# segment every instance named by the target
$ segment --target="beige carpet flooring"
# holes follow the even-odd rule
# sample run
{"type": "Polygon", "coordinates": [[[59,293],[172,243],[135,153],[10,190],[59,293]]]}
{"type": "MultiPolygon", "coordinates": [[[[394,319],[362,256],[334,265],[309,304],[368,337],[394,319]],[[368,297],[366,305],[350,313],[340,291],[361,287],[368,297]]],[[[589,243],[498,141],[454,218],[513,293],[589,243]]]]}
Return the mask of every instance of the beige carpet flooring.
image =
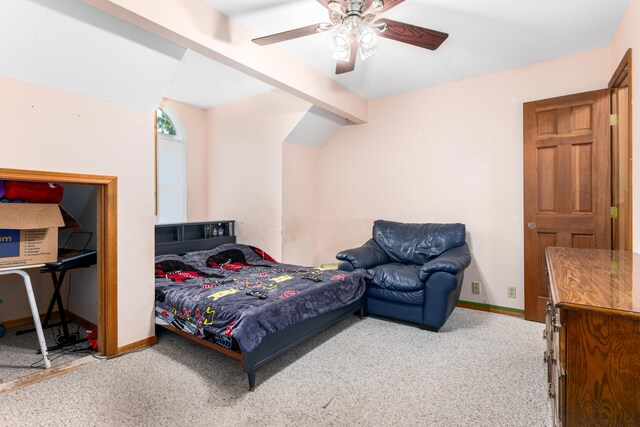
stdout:
{"type": "MultiPolygon", "coordinates": [[[[44,364],[42,356],[36,352],[39,348],[36,332],[16,336],[15,331],[33,327],[32,325],[13,329],[7,330],[4,336],[0,338],[0,384],[6,383],[13,380],[39,372],[44,364]]],[[[84,342],[77,345],[51,351],[49,356],[53,368],[88,355],[86,352],[70,352],[75,348],[79,349],[88,347],[88,343],[84,342]]],[[[43,330],[48,348],[56,344],[55,338],[59,332],[57,327],[43,330]]],[[[86,336],[85,330],[74,323],[69,321],[69,333],[78,331],[81,338],[86,336]]]]}
{"type": "Polygon", "coordinates": [[[543,350],[542,325],[507,316],[457,308],[440,333],[427,332],[410,325],[374,317],[347,319],[259,369],[256,392],[247,392],[247,379],[238,362],[163,330],[159,330],[159,343],[152,348],[106,361],[101,361],[61,376],[21,389],[0,395],[0,425],[23,426],[159,426],[164,425],[283,426],[550,426],[550,405],[546,395],[546,374],[542,359],[543,350]]]}

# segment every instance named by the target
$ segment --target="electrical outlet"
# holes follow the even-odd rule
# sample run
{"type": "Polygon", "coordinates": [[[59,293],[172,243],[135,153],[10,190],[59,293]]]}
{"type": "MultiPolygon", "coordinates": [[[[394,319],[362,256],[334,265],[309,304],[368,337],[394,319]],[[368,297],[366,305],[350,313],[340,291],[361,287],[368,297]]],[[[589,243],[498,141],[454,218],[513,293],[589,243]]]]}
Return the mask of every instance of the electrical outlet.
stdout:
{"type": "Polygon", "coordinates": [[[480,294],[481,292],[481,283],[478,281],[472,281],[471,284],[471,289],[473,294],[480,294]]]}
{"type": "Polygon", "coordinates": [[[512,298],[516,298],[516,287],[514,286],[509,286],[507,289],[507,297],[512,298]]]}

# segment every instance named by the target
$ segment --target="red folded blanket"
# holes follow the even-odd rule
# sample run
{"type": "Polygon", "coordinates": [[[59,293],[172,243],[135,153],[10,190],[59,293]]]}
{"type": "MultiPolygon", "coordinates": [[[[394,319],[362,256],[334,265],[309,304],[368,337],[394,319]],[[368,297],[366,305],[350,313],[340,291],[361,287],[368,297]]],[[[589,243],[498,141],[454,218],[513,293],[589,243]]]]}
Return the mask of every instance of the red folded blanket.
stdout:
{"type": "Polygon", "coordinates": [[[5,198],[12,200],[21,200],[28,203],[46,203],[59,204],[63,198],[64,188],[60,185],[55,183],[37,182],[13,181],[4,181],[5,193],[5,198]]]}

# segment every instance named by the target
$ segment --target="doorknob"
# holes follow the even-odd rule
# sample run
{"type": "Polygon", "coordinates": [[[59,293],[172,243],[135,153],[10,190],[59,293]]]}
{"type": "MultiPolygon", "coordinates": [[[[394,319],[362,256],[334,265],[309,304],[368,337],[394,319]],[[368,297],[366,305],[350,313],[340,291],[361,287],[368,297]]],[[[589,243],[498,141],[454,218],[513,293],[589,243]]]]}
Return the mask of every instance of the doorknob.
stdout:
{"type": "Polygon", "coordinates": [[[536,227],[536,223],[532,221],[530,222],[528,222],[528,228],[533,229],[536,227]]]}

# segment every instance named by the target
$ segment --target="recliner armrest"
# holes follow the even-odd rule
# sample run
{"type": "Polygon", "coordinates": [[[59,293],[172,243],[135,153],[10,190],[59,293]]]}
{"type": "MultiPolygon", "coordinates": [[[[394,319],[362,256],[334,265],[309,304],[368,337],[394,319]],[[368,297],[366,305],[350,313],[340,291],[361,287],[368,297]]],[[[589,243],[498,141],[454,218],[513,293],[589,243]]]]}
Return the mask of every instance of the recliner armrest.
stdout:
{"type": "Polygon", "coordinates": [[[355,270],[355,267],[348,261],[341,261],[338,266],[338,270],[350,272],[355,270]]]}
{"type": "Polygon", "coordinates": [[[421,281],[425,282],[431,274],[440,271],[448,272],[454,275],[467,268],[471,261],[470,251],[466,243],[462,245],[451,249],[444,252],[439,256],[425,263],[420,270],[419,276],[421,281]]]}
{"type": "Polygon", "coordinates": [[[355,268],[361,268],[368,269],[375,266],[388,263],[389,261],[387,256],[383,249],[372,239],[371,239],[358,248],[350,249],[339,252],[335,257],[339,260],[348,262],[355,268]]]}

